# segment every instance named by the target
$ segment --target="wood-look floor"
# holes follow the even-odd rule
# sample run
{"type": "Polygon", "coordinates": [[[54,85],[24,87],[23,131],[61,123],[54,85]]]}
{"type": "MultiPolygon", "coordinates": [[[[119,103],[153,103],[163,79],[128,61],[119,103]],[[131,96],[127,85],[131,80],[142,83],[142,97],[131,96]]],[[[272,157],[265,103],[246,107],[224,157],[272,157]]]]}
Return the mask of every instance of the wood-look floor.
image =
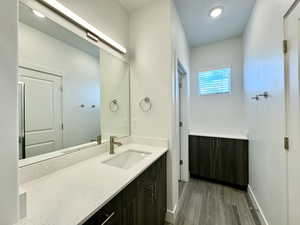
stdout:
{"type": "Polygon", "coordinates": [[[179,182],[179,197],[180,199],[183,193],[184,189],[184,188],[186,184],[186,182],[180,181],[179,182]]]}
{"type": "Polygon", "coordinates": [[[200,180],[192,179],[186,186],[182,198],[182,206],[179,210],[177,220],[175,225],[261,225],[255,211],[252,207],[246,192],[241,191],[225,186],[200,180]]]}

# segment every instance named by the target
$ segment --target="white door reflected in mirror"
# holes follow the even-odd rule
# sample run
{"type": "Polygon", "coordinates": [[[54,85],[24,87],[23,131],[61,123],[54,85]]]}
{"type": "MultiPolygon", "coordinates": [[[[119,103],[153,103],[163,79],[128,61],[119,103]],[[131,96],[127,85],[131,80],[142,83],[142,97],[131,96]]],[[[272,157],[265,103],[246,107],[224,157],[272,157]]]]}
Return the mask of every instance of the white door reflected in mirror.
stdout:
{"type": "Polygon", "coordinates": [[[23,69],[19,70],[20,81],[24,83],[25,91],[25,141],[25,157],[30,157],[59,150],[63,147],[62,132],[62,99],[60,87],[61,87],[61,77],[36,71],[23,69]]]}

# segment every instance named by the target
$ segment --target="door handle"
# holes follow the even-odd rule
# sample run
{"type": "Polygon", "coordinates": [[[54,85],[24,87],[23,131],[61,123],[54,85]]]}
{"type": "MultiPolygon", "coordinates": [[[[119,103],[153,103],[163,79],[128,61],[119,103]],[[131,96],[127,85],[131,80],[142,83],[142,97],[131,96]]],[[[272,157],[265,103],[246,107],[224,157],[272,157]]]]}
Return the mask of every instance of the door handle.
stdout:
{"type": "Polygon", "coordinates": [[[109,216],[108,214],[107,217],[105,221],[101,223],[101,225],[105,225],[106,224],[114,217],[115,213],[114,211],[113,214],[112,212],[109,216]]]}
{"type": "Polygon", "coordinates": [[[264,93],[258,95],[259,97],[263,97],[266,98],[270,97],[269,93],[268,92],[264,92],[264,93]]]}
{"type": "Polygon", "coordinates": [[[23,82],[19,82],[18,85],[19,85],[20,97],[19,95],[20,101],[20,106],[19,124],[20,128],[19,129],[19,143],[21,146],[21,154],[22,159],[25,159],[26,157],[25,141],[26,137],[25,132],[25,83],[23,82]]]}

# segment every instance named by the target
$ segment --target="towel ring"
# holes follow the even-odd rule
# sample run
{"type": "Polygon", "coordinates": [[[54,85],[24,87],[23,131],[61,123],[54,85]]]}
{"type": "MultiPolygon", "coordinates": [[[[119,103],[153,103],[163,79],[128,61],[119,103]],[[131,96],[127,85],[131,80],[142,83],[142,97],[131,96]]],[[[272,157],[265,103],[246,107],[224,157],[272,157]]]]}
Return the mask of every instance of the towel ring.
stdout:
{"type": "Polygon", "coordinates": [[[115,99],[111,101],[109,105],[110,110],[111,112],[115,112],[119,111],[119,105],[117,100],[115,99]]]}
{"type": "Polygon", "coordinates": [[[149,97],[144,97],[146,98],[141,99],[139,103],[139,105],[142,111],[145,112],[150,112],[152,109],[152,103],[149,97]]]}

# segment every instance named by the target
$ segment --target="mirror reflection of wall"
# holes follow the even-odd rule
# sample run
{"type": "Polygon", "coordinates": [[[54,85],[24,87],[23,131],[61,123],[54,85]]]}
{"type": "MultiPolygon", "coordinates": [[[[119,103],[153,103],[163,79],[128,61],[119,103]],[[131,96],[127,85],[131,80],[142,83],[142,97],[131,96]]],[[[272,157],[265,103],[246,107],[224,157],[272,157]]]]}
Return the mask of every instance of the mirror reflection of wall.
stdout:
{"type": "Polygon", "coordinates": [[[36,16],[32,9],[20,3],[19,44],[19,81],[25,84],[25,153],[26,157],[36,156],[41,154],[90,142],[100,135],[100,69],[99,48],[69,31],[45,17],[40,17],[36,16]]]}
{"type": "Polygon", "coordinates": [[[110,136],[116,136],[120,137],[129,135],[130,113],[129,101],[130,97],[130,68],[128,63],[124,62],[102,50],[100,58],[101,66],[100,70],[101,76],[101,83],[103,84],[101,88],[102,105],[101,110],[101,128],[102,134],[104,138],[108,138],[110,136]]]}

